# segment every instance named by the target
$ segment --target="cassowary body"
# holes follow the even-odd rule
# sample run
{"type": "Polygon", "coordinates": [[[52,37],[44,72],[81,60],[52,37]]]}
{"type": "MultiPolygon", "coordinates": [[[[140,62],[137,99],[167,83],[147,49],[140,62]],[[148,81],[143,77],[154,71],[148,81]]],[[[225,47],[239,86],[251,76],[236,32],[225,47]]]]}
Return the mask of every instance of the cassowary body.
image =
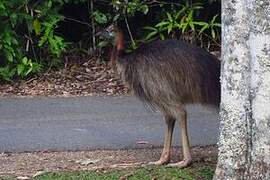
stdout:
{"type": "Polygon", "coordinates": [[[173,40],[157,41],[140,47],[132,53],[128,54],[124,54],[123,37],[121,32],[118,28],[114,27],[115,41],[116,46],[112,57],[112,62],[116,65],[116,69],[121,78],[131,89],[138,98],[152,106],[159,108],[164,115],[167,128],[166,127],[164,146],[160,160],[153,163],[158,165],[167,164],[170,160],[170,150],[174,125],[177,120],[180,124],[184,160],[180,162],[169,165],[172,166],[185,167],[191,163],[191,157],[187,129],[185,104],[197,103],[202,104],[218,105],[220,100],[220,85],[219,81],[220,71],[220,61],[202,49],[177,40],[173,40]]]}

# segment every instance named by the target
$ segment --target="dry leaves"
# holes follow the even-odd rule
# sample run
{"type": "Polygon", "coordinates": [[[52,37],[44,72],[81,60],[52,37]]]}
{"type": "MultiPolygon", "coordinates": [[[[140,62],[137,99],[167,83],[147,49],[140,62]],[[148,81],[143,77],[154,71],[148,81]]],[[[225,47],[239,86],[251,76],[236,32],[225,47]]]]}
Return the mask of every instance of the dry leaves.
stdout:
{"type": "Polygon", "coordinates": [[[52,70],[44,74],[40,77],[33,78],[26,81],[15,82],[11,84],[1,82],[0,91],[0,97],[25,96],[74,96],[97,95],[117,95],[124,94],[128,93],[128,90],[121,82],[117,77],[112,69],[111,65],[107,63],[98,64],[93,58],[88,61],[81,64],[75,63],[70,64],[66,65],[64,69],[56,70],[52,70]]]}

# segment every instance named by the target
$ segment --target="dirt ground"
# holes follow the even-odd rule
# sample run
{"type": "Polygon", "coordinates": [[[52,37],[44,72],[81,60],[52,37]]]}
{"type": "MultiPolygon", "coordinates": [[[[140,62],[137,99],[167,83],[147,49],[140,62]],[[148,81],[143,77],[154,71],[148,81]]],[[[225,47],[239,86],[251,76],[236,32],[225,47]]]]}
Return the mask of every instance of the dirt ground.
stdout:
{"type": "MultiPolygon", "coordinates": [[[[89,170],[103,171],[107,169],[119,169],[140,166],[147,164],[149,162],[158,160],[162,149],[160,148],[143,148],[141,149],[113,150],[104,150],[82,151],[53,152],[45,152],[23,153],[2,153],[0,156],[0,177],[10,176],[30,178],[36,175],[48,172],[66,171],[89,170]]],[[[215,166],[217,157],[217,148],[213,146],[206,147],[192,147],[193,162],[203,162],[208,164],[211,166],[215,166]]],[[[181,159],[181,148],[172,148],[172,161],[175,162],[181,159]]]]}

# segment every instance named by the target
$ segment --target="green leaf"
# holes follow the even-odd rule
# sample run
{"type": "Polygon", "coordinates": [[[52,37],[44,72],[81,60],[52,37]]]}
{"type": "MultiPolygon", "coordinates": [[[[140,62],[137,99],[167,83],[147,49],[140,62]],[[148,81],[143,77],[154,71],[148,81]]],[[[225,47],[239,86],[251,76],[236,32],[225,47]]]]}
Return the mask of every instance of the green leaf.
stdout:
{"type": "Polygon", "coordinates": [[[11,46],[12,42],[12,38],[10,34],[8,33],[6,33],[3,39],[3,40],[7,45],[11,46]]]}
{"type": "Polygon", "coordinates": [[[42,36],[40,40],[39,41],[38,45],[39,47],[43,46],[43,45],[47,40],[48,39],[47,36],[42,36]]]}
{"type": "Polygon", "coordinates": [[[34,62],[32,64],[32,73],[35,73],[40,71],[42,67],[42,65],[34,62]]]}
{"type": "Polygon", "coordinates": [[[214,16],[210,22],[212,25],[214,23],[218,15],[218,14],[214,16]]]}
{"type": "Polygon", "coordinates": [[[195,31],[195,28],[193,22],[189,22],[189,26],[191,27],[192,31],[195,31]]]}
{"type": "Polygon", "coordinates": [[[29,66],[30,66],[28,70],[24,73],[24,76],[26,76],[30,73],[31,73],[33,69],[33,65],[31,59],[29,59],[29,66]]]}
{"type": "Polygon", "coordinates": [[[187,19],[185,15],[184,17],[182,17],[180,21],[180,25],[182,26],[184,26],[182,25],[186,23],[186,19],[187,19]]]}
{"type": "Polygon", "coordinates": [[[4,4],[1,0],[0,3],[0,8],[1,10],[5,10],[6,9],[4,4]]]}
{"type": "Polygon", "coordinates": [[[168,13],[166,13],[169,20],[171,23],[173,20],[173,19],[170,13],[166,12],[168,13]]]}
{"type": "Polygon", "coordinates": [[[146,36],[146,38],[144,39],[148,40],[155,36],[155,34],[156,36],[158,32],[156,31],[154,31],[150,33],[146,36]]]}
{"type": "Polygon", "coordinates": [[[100,42],[99,42],[97,46],[100,48],[105,47],[110,43],[107,41],[102,41],[100,42]]]}
{"type": "Polygon", "coordinates": [[[161,22],[155,25],[155,27],[160,27],[166,25],[170,24],[168,23],[170,22],[163,22],[165,21],[161,22]]]}
{"type": "Polygon", "coordinates": [[[50,1],[52,0],[48,1],[47,6],[49,8],[53,7],[52,6],[52,1],[50,1]]]}
{"type": "Polygon", "coordinates": [[[19,43],[16,38],[12,38],[12,43],[15,45],[19,45],[19,43]]]}
{"type": "Polygon", "coordinates": [[[149,9],[147,5],[143,5],[142,4],[141,9],[144,14],[147,14],[149,11],[149,9]]]}
{"type": "Polygon", "coordinates": [[[192,20],[193,18],[193,10],[190,10],[190,11],[187,18],[189,19],[187,20],[192,20]]]}
{"type": "Polygon", "coordinates": [[[28,61],[27,57],[24,57],[22,60],[22,64],[25,65],[29,64],[28,63],[28,61]]]}
{"type": "Polygon", "coordinates": [[[33,27],[36,34],[36,35],[40,35],[41,31],[41,24],[36,18],[33,23],[33,27]]]}
{"type": "Polygon", "coordinates": [[[179,11],[174,15],[174,19],[178,19],[178,18],[180,15],[180,11],[179,11]]]}
{"type": "Polygon", "coordinates": [[[177,24],[176,26],[179,30],[182,29],[183,24],[177,24]]]}
{"type": "Polygon", "coordinates": [[[54,38],[56,42],[60,47],[60,49],[64,49],[66,45],[64,42],[64,39],[62,37],[58,36],[55,35],[54,38]]]}
{"type": "Polygon", "coordinates": [[[10,21],[13,28],[14,28],[17,23],[18,17],[16,13],[12,13],[10,16],[10,21]]]}
{"type": "Polygon", "coordinates": [[[213,23],[212,25],[217,27],[221,27],[221,24],[219,23],[213,23]]]}
{"type": "Polygon", "coordinates": [[[211,32],[212,37],[215,39],[216,35],[214,29],[212,29],[211,32]]]}
{"type": "Polygon", "coordinates": [[[143,29],[148,30],[157,31],[157,29],[153,27],[148,26],[144,26],[146,27],[143,27],[143,29]]]}
{"type": "Polygon", "coordinates": [[[13,47],[5,44],[3,45],[5,49],[5,53],[10,53],[12,57],[13,55],[15,57],[16,56],[15,52],[15,48],[14,50],[13,47]]]}
{"type": "Polygon", "coordinates": [[[137,11],[136,10],[140,9],[138,8],[138,4],[135,2],[128,2],[127,11],[128,14],[135,15],[133,14],[137,11]]]}
{"type": "Polygon", "coordinates": [[[169,24],[169,25],[167,30],[168,34],[172,31],[173,25],[174,24],[169,24]]]}
{"type": "Polygon", "coordinates": [[[23,76],[22,75],[25,69],[25,66],[22,64],[18,64],[17,67],[17,73],[19,76],[23,76]]]}
{"type": "Polygon", "coordinates": [[[113,22],[115,22],[119,19],[120,15],[121,14],[117,14],[117,15],[113,17],[113,22]]]}
{"type": "Polygon", "coordinates": [[[93,13],[95,21],[100,24],[106,24],[108,21],[107,17],[104,13],[97,11],[96,11],[93,13]]]}
{"type": "Polygon", "coordinates": [[[15,74],[16,70],[16,68],[11,68],[8,66],[0,68],[0,77],[5,80],[7,81],[11,81],[9,82],[13,81],[11,80],[15,74]]]}
{"type": "Polygon", "coordinates": [[[162,34],[160,34],[160,39],[163,40],[165,39],[165,36],[162,34]]]}
{"type": "MultiPolygon", "coordinates": [[[[179,15],[183,13],[187,10],[187,7],[183,6],[181,10],[179,11],[179,15]]],[[[178,18],[178,17],[177,16],[177,18],[178,18]]]]}
{"type": "Polygon", "coordinates": [[[202,9],[203,8],[202,3],[193,3],[192,8],[193,9],[202,9]]]}
{"type": "Polygon", "coordinates": [[[186,23],[182,25],[182,33],[184,33],[187,27],[188,23],[186,23]]]}
{"type": "Polygon", "coordinates": [[[193,7],[194,10],[203,9],[203,7],[201,6],[197,6],[193,7]]]}
{"type": "Polygon", "coordinates": [[[13,58],[12,52],[11,54],[9,51],[5,51],[5,55],[7,59],[9,62],[13,62],[14,59],[13,58]]]}
{"type": "Polygon", "coordinates": [[[207,26],[209,24],[205,22],[193,22],[193,24],[203,26],[207,26]]]}
{"type": "Polygon", "coordinates": [[[203,31],[204,31],[209,27],[208,23],[207,25],[203,26],[199,32],[200,35],[203,31]]]}

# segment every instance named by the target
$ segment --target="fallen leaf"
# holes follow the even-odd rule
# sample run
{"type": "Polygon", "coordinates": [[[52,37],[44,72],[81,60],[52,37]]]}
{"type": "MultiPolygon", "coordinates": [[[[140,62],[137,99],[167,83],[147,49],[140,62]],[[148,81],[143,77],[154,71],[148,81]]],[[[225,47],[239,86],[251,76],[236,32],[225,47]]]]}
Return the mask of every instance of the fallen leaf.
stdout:
{"type": "Polygon", "coordinates": [[[19,176],[15,179],[20,180],[29,180],[30,178],[26,176],[19,176]]]}
{"type": "Polygon", "coordinates": [[[74,162],[78,163],[82,165],[85,165],[94,164],[100,161],[100,159],[84,159],[82,160],[78,160],[74,162]]]}
{"type": "Polygon", "coordinates": [[[7,157],[11,156],[11,152],[2,152],[0,155],[1,156],[7,157]]]}
{"type": "Polygon", "coordinates": [[[36,172],[33,176],[34,177],[40,176],[45,174],[46,173],[48,172],[46,171],[40,171],[36,172]]]}
{"type": "Polygon", "coordinates": [[[149,142],[147,141],[137,141],[137,144],[149,144],[149,142]]]}
{"type": "Polygon", "coordinates": [[[91,69],[87,68],[84,70],[88,73],[92,72],[91,71],[91,69]]]}

